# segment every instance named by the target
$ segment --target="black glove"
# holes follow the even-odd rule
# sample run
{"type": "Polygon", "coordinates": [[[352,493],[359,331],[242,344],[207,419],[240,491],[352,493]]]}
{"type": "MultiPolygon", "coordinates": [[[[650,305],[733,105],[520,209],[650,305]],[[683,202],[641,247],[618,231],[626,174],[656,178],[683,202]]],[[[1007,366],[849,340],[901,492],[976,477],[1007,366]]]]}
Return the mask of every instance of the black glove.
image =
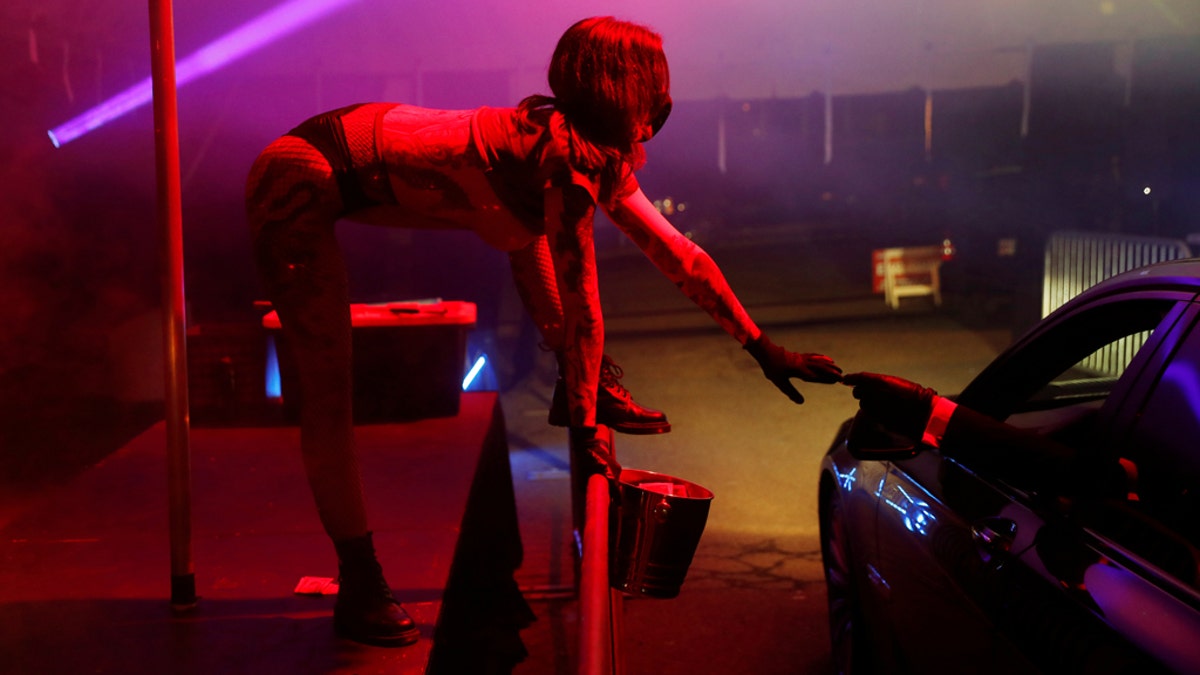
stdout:
{"type": "Polygon", "coordinates": [[[579,453],[576,460],[580,461],[583,475],[589,475],[593,473],[600,473],[613,482],[619,480],[622,469],[615,456],[612,446],[612,432],[606,429],[602,431],[595,427],[570,427],[569,433],[570,450],[579,453]]]}
{"type": "Polygon", "coordinates": [[[799,404],[804,402],[804,398],[792,384],[790,378],[798,378],[805,381],[829,384],[841,381],[841,370],[829,357],[818,354],[802,354],[791,352],[773,343],[766,335],[762,334],[758,339],[748,342],[743,348],[758,362],[766,377],[770,381],[794,402],[799,404]]]}
{"type": "Polygon", "coordinates": [[[860,409],[873,421],[915,440],[921,440],[929,420],[937,392],[907,380],[889,375],[862,372],[845,375],[842,379],[843,384],[853,387],[853,396],[860,401],[860,409]]]}

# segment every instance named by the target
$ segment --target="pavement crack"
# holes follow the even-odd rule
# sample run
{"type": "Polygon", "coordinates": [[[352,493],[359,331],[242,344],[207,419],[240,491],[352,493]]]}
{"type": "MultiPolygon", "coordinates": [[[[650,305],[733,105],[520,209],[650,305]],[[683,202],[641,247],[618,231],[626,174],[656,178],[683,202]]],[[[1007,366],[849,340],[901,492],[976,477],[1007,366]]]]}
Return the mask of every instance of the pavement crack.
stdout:
{"type": "Polygon", "coordinates": [[[723,542],[707,547],[695,556],[688,574],[688,585],[695,587],[799,591],[820,580],[820,549],[795,549],[782,545],[774,538],[760,540],[735,544],[723,542]]]}

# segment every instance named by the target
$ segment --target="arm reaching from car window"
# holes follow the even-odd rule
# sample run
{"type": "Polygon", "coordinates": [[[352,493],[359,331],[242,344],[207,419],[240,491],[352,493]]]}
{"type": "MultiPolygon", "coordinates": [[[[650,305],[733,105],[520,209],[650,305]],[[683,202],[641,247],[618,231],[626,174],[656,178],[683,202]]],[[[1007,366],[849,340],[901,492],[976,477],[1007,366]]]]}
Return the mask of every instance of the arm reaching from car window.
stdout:
{"type": "Polygon", "coordinates": [[[1117,491],[1128,492],[1130,479],[1127,469],[1118,462],[1104,459],[1058,442],[1044,435],[1004,423],[940,396],[934,390],[895,376],[862,372],[844,375],[842,382],[853,389],[853,396],[859,400],[861,413],[869,420],[930,447],[939,448],[945,455],[1008,480],[1017,485],[1072,494],[1117,491]]]}

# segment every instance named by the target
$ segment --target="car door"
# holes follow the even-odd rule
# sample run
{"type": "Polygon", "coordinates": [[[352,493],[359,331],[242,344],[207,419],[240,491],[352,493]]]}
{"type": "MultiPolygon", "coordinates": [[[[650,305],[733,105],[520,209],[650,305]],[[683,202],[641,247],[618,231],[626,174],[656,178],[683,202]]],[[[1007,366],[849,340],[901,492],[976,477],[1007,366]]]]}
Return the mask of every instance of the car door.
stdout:
{"type": "MultiPolygon", "coordinates": [[[[885,597],[897,665],[908,672],[1070,672],[1089,667],[1116,672],[1141,660],[1137,650],[1060,587],[1064,555],[1083,554],[1085,545],[1061,512],[1062,504],[1050,494],[1037,494],[1030,488],[934,450],[892,464],[879,490],[873,583],[885,597]]],[[[1073,444],[1082,444],[1099,458],[1112,451],[1106,443],[1126,393],[1148,365],[1159,362],[1177,325],[1188,311],[1190,295],[1157,292],[1106,298],[1056,315],[1000,357],[963,392],[959,403],[1073,444]]]]}
{"type": "Polygon", "coordinates": [[[1055,559],[1071,560],[1070,566],[1041,565],[1052,581],[1058,582],[1066,599],[1083,611],[1088,611],[1162,665],[1176,672],[1200,673],[1200,324],[1192,307],[1152,365],[1142,371],[1115,414],[1116,421],[1112,433],[1119,454],[1135,470],[1137,478],[1124,498],[1101,500],[1074,505],[1069,522],[1077,527],[1064,528],[1055,542],[1047,539],[1028,554],[1042,564],[1055,559]]]}

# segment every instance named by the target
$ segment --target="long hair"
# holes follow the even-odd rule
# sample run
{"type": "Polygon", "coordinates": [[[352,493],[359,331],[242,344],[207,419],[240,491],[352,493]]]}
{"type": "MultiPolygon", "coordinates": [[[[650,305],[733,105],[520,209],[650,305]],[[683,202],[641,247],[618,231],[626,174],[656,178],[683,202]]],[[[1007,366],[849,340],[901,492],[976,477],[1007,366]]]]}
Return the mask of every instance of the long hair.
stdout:
{"type": "Polygon", "coordinates": [[[535,109],[551,106],[562,113],[571,150],[571,161],[582,170],[601,173],[601,198],[608,200],[625,163],[632,169],[640,168],[646,160],[641,143],[651,135],[650,123],[670,107],[669,72],[660,35],[646,27],[610,17],[592,17],[575,23],[561,37],[552,56],[547,79],[554,97],[533,95],[520,102],[520,109],[526,117],[535,109]]]}

